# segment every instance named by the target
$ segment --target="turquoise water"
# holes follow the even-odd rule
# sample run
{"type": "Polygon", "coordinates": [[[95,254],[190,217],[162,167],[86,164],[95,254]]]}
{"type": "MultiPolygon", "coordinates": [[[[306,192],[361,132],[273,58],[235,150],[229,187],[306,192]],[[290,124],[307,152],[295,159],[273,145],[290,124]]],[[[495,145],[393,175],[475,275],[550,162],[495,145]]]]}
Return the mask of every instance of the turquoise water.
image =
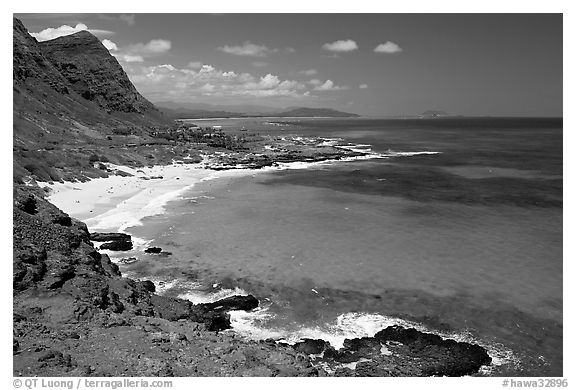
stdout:
{"type": "MultiPolygon", "coordinates": [[[[334,322],[345,313],[370,313],[413,321],[433,330],[465,333],[487,344],[500,345],[515,356],[508,365],[499,367],[495,374],[562,375],[562,120],[539,119],[463,119],[420,121],[346,119],[342,120],[299,120],[277,126],[266,124],[264,119],[254,125],[260,132],[343,138],[355,143],[372,145],[375,152],[408,152],[433,151],[441,154],[411,155],[386,159],[317,165],[306,169],[259,173],[232,180],[207,182],[194,188],[183,200],[171,203],[166,215],[150,218],[144,227],[132,230],[174,253],[169,259],[146,257],[129,271],[169,279],[210,281],[228,288],[239,287],[260,297],[266,308],[266,317],[254,318],[254,324],[265,330],[319,328],[334,322]]],[[[174,295],[185,293],[185,286],[173,289],[174,295]]],[[[238,126],[237,122],[223,121],[224,126],[238,126]]]]}

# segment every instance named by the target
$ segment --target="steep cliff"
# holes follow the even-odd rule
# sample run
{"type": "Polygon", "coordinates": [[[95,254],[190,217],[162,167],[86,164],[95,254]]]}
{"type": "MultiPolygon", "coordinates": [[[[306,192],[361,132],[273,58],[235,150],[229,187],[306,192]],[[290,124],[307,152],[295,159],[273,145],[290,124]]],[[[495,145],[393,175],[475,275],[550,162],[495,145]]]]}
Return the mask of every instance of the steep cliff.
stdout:
{"type": "Polygon", "coordinates": [[[141,113],[156,111],[156,109],[152,104],[139,94],[118,62],[95,36],[86,31],[81,31],[74,34],[57,38],[49,41],[41,42],[39,46],[46,57],[58,70],[70,84],[73,90],[87,100],[95,102],[98,106],[108,111],[134,112],[141,113]]]}
{"type": "MultiPolygon", "coordinates": [[[[13,135],[14,177],[17,182],[28,176],[46,181],[80,176],[96,177],[106,174],[94,169],[90,157],[117,146],[132,143],[149,143],[148,133],[159,128],[172,125],[173,121],[162,114],[136,90],[120,65],[96,37],[86,31],[40,43],[28,33],[22,22],[14,18],[13,25],[13,135]],[[110,135],[119,136],[110,143],[110,135]]],[[[129,156],[126,160],[137,161],[139,157],[129,156]]]]}

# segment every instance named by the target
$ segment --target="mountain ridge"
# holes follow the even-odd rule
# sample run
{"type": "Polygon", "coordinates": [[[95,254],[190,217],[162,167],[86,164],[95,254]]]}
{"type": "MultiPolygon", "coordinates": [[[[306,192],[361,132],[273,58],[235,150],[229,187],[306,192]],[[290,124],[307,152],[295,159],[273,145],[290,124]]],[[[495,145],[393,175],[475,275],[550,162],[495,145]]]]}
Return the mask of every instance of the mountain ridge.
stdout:
{"type": "Polygon", "coordinates": [[[13,18],[13,178],[17,183],[31,176],[47,181],[75,177],[79,174],[97,177],[106,174],[95,169],[90,161],[90,156],[109,149],[111,145],[107,138],[114,134],[146,139],[148,131],[175,124],[172,120],[160,112],[137,91],[118,62],[94,35],[88,32],[82,32],[40,43],[31,36],[20,20],[13,18]]]}
{"type": "MultiPolygon", "coordinates": [[[[253,112],[237,112],[214,109],[188,109],[180,107],[172,108],[163,107],[159,103],[159,109],[167,115],[176,119],[225,118],[258,117],[361,117],[357,114],[344,112],[328,108],[314,108],[304,107],[280,109],[263,113],[253,112]]],[[[214,105],[214,108],[219,107],[214,105]]]]}

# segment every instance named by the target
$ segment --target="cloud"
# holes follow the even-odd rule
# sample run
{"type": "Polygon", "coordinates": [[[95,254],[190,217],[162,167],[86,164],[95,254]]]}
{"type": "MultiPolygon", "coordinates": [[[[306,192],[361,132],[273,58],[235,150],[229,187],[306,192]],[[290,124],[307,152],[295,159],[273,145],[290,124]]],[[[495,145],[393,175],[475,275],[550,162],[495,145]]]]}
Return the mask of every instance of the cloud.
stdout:
{"type": "Polygon", "coordinates": [[[144,58],[142,56],[138,55],[123,54],[117,53],[110,53],[113,55],[117,58],[118,61],[131,63],[132,62],[144,62],[144,58]]]}
{"type": "Polygon", "coordinates": [[[251,64],[255,67],[260,68],[268,66],[268,64],[267,62],[259,61],[255,61],[251,64]]]}
{"type": "Polygon", "coordinates": [[[306,69],[308,70],[303,70],[298,73],[308,76],[312,76],[318,74],[318,71],[315,69],[306,69]]]}
{"type": "Polygon", "coordinates": [[[171,49],[171,43],[169,40],[159,39],[155,39],[145,43],[132,44],[125,47],[119,48],[116,45],[116,50],[110,54],[115,56],[119,61],[128,63],[133,62],[144,62],[145,58],[158,56],[165,53],[171,49]]]}
{"type": "Polygon", "coordinates": [[[170,98],[178,101],[209,97],[224,98],[245,96],[254,98],[271,97],[287,97],[295,99],[303,99],[312,97],[304,84],[294,80],[285,80],[276,75],[269,73],[261,77],[256,77],[248,73],[239,73],[232,71],[226,71],[218,69],[211,65],[204,64],[199,68],[186,67],[180,69],[168,64],[147,66],[135,63],[127,63],[124,67],[131,80],[140,92],[153,100],[170,98]]]}
{"type": "Polygon", "coordinates": [[[368,85],[366,84],[360,84],[359,87],[361,89],[367,89],[368,87],[368,85]]]}
{"type": "Polygon", "coordinates": [[[317,85],[321,85],[323,83],[320,80],[316,79],[310,79],[312,80],[308,81],[309,84],[317,86],[317,85]]]}
{"type": "Polygon", "coordinates": [[[218,50],[230,54],[241,56],[246,56],[265,57],[269,53],[276,52],[278,49],[270,49],[263,45],[254,44],[246,40],[242,45],[236,46],[230,46],[226,45],[222,47],[218,47],[218,50]]]}
{"type": "Polygon", "coordinates": [[[117,44],[110,40],[106,39],[105,38],[102,42],[103,45],[110,51],[117,51],[118,49],[117,44]]]}
{"type": "Polygon", "coordinates": [[[120,21],[126,23],[131,26],[135,25],[135,15],[133,14],[98,14],[98,18],[102,20],[111,21],[120,21]]]}
{"type": "Polygon", "coordinates": [[[359,49],[358,48],[358,46],[355,41],[349,39],[347,40],[338,40],[334,42],[330,43],[326,43],[321,47],[325,50],[333,52],[347,52],[355,50],[359,49]]]}
{"type": "Polygon", "coordinates": [[[29,33],[39,41],[45,41],[54,39],[59,37],[73,34],[82,31],[87,31],[97,36],[106,36],[113,35],[114,32],[106,30],[93,29],[89,29],[84,23],[79,23],[74,27],[67,25],[63,25],[59,27],[55,28],[48,28],[41,31],[37,33],[29,33]]]}
{"type": "Polygon", "coordinates": [[[155,39],[145,43],[140,43],[129,45],[126,49],[127,52],[143,55],[148,55],[161,54],[166,52],[171,49],[171,41],[162,39],[155,39]]]}
{"type": "Polygon", "coordinates": [[[315,91],[332,91],[348,89],[347,87],[335,85],[332,80],[326,80],[324,83],[315,87],[314,88],[315,91]]]}
{"type": "Polygon", "coordinates": [[[374,52],[381,53],[386,53],[390,54],[397,53],[403,51],[401,47],[395,43],[390,41],[387,41],[387,42],[380,44],[376,47],[375,46],[374,52]]]}

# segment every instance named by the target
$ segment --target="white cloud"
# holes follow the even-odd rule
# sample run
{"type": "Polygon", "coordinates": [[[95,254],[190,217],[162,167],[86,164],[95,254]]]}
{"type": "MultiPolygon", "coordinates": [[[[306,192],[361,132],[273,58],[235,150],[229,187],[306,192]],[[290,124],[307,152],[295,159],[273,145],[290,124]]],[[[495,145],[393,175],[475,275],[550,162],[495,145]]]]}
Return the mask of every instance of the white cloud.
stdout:
{"type": "Polygon", "coordinates": [[[314,85],[320,85],[323,83],[320,80],[316,79],[312,79],[307,83],[314,85]]]}
{"type": "Polygon", "coordinates": [[[275,49],[270,49],[263,45],[259,45],[246,41],[242,45],[234,46],[230,46],[226,45],[218,48],[218,50],[230,54],[242,56],[246,56],[265,57],[269,53],[278,51],[275,49]]]}
{"type": "Polygon", "coordinates": [[[315,69],[306,69],[308,70],[303,70],[298,73],[308,76],[312,76],[318,74],[318,71],[315,69]]]}
{"type": "Polygon", "coordinates": [[[118,61],[130,63],[135,62],[144,62],[144,60],[142,56],[138,55],[122,54],[118,53],[110,53],[113,55],[117,58],[118,61]]]}
{"type": "Polygon", "coordinates": [[[55,28],[48,28],[36,33],[29,33],[39,41],[45,41],[54,39],[59,37],[73,34],[82,31],[87,31],[95,35],[100,36],[106,36],[115,34],[111,31],[95,29],[89,29],[84,23],[79,23],[74,27],[67,25],[63,25],[59,27],[55,28]]]}
{"type": "Polygon", "coordinates": [[[120,62],[144,62],[144,58],[157,56],[163,54],[171,49],[171,42],[163,39],[155,39],[145,43],[132,44],[125,47],[119,48],[116,45],[116,50],[112,53],[120,62]]]}
{"type": "Polygon", "coordinates": [[[361,89],[367,89],[368,87],[368,85],[366,84],[360,84],[359,87],[361,89]]]}
{"type": "Polygon", "coordinates": [[[266,76],[260,78],[259,86],[262,88],[266,89],[273,88],[280,84],[280,79],[276,76],[271,74],[267,74],[266,76]]]}
{"type": "Polygon", "coordinates": [[[163,39],[155,39],[145,43],[140,43],[129,45],[126,49],[127,52],[134,54],[148,55],[159,54],[165,53],[171,49],[171,41],[163,39]]]}
{"type": "Polygon", "coordinates": [[[314,90],[319,91],[332,91],[348,89],[347,87],[335,85],[332,80],[326,80],[324,83],[315,87],[314,90]]]}
{"type": "Polygon", "coordinates": [[[205,63],[200,68],[192,69],[188,67],[180,69],[168,64],[148,66],[132,63],[126,63],[125,69],[129,76],[140,92],[153,100],[168,98],[179,100],[201,98],[205,96],[224,98],[244,96],[257,98],[264,97],[287,97],[296,99],[313,98],[304,84],[294,80],[283,80],[278,76],[270,73],[260,77],[256,77],[248,73],[237,73],[233,71],[223,71],[205,63]]]}
{"type": "Polygon", "coordinates": [[[103,45],[110,51],[117,51],[118,49],[117,44],[110,40],[106,39],[105,38],[102,42],[103,45]]]}
{"type": "Polygon", "coordinates": [[[387,41],[387,42],[380,44],[376,47],[375,46],[374,52],[381,53],[386,53],[390,54],[397,53],[402,51],[401,47],[395,43],[390,41],[387,41]]]}
{"type": "Polygon", "coordinates": [[[347,52],[355,50],[359,49],[358,48],[358,46],[355,41],[349,39],[347,40],[338,40],[334,42],[330,43],[326,43],[321,47],[325,50],[335,52],[347,52]]]}

